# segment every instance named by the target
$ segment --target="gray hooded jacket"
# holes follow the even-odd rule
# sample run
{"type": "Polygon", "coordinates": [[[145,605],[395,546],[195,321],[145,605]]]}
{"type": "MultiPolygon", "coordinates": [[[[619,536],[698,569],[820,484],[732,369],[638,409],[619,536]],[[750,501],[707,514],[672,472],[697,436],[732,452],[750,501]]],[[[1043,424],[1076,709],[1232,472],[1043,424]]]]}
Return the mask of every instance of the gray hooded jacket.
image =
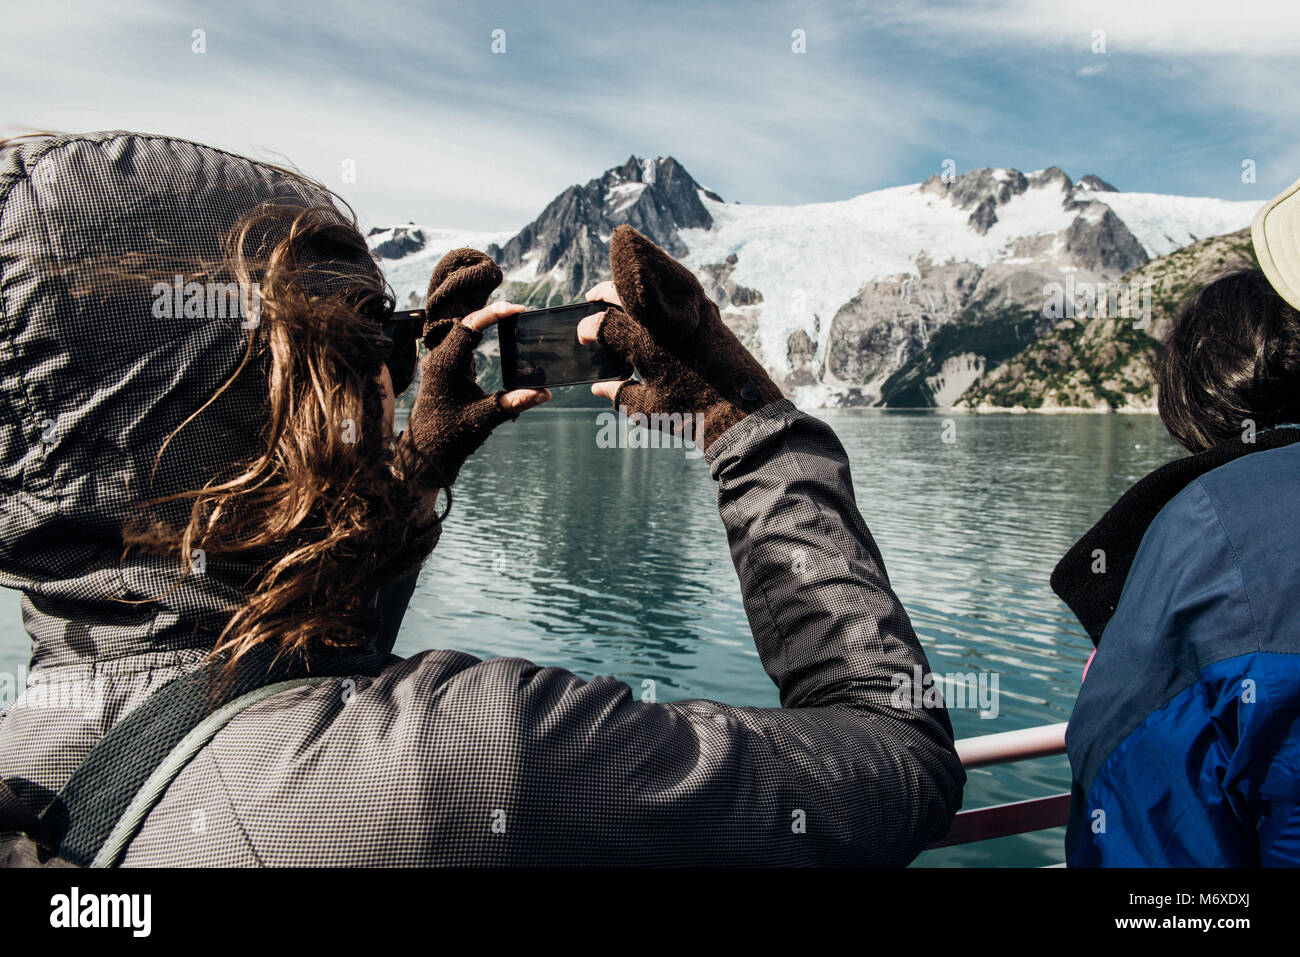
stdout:
{"type": "MultiPolygon", "coordinates": [[[[895,688],[929,666],[854,500],[846,453],[829,427],[781,400],[748,417],[713,444],[707,456],[758,654],[780,692],[783,708],[734,707],[710,701],[641,702],[625,684],[510,658],[484,661],[452,650],[430,650],[402,660],[390,654],[392,630],[358,658],[358,675],[275,694],[235,718],[180,773],[130,845],[125,865],[484,865],[903,864],[948,829],[964,780],[944,710],[915,706],[895,688]]],[[[74,295],[71,280],[82,263],[163,242],[182,255],[213,258],[227,229],[250,208],[278,197],[325,200],[271,167],[188,141],[123,132],[24,140],[0,150],[0,583],[22,591],[24,624],[33,641],[30,689],[0,717],[0,775],[38,812],[108,730],[159,686],[200,665],[254,569],[216,561],[177,588],[175,569],[158,557],[122,553],[120,529],[145,486],[152,496],[200,486],[220,469],[254,451],[267,387],[254,366],[175,439],[152,471],[164,438],[206,401],[235,368],[246,342],[237,318],[160,318],[147,302],[106,287],[102,295],[74,295]]]]}

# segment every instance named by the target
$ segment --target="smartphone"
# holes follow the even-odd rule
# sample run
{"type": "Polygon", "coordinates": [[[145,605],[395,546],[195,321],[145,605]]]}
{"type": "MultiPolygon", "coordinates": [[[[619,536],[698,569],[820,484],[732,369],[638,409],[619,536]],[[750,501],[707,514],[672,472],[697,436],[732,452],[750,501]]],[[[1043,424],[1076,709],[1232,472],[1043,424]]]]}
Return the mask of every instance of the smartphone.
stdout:
{"type": "Polygon", "coordinates": [[[504,389],[555,387],[629,378],[633,372],[632,366],[624,357],[600,344],[586,345],[579,342],[576,328],[580,319],[607,309],[608,303],[596,300],[525,312],[503,318],[498,323],[504,389]]]}

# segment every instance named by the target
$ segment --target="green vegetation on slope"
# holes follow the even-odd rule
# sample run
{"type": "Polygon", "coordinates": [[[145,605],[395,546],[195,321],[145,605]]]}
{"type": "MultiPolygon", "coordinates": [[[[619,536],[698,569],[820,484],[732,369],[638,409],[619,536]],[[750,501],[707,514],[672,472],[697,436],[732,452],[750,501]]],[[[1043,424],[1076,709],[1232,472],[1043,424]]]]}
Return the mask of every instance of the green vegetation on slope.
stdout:
{"type": "Polygon", "coordinates": [[[1076,317],[1059,321],[1050,331],[998,367],[990,369],[967,389],[956,405],[966,408],[1020,408],[1155,409],[1155,367],[1160,341],[1186,298],[1215,276],[1235,270],[1257,266],[1247,229],[1201,241],[1140,266],[1121,277],[1116,284],[1137,292],[1135,307],[1121,314],[1131,318],[1076,317]],[[1146,284],[1150,284],[1150,315],[1144,310],[1146,284]]]}

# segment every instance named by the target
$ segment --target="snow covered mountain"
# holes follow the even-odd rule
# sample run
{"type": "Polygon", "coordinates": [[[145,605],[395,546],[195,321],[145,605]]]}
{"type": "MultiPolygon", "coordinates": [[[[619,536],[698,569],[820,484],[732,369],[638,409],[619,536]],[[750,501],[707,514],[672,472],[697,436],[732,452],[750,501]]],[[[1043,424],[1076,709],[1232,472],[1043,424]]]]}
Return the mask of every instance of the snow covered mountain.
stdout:
{"type": "Polygon", "coordinates": [[[731,327],[752,348],[795,401],[804,406],[855,404],[952,405],[979,376],[1052,329],[1053,319],[1043,317],[1044,287],[1054,283],[1110,283],[1139,265],[1204,238],[1241,229],[1249,223],[1258,203],[1121,192],[1092,174],[1075,183],[1056,166],[1026,174],[1013,169],[984,169],[866,193],[843,201],[792,206],[754,206],[730,203],[701,187],[673,157],[633,158],[581,186],[568,187],[533,221],[515,234],[468,233],[406,225],[371,231],[373,247],[403,306],[420,299],[434,264],[449,249],[466,244],[485,251],[500,263],[508,278],[501,295],[537,306],[573,301],[608,273],[608,241],[614,227],[628,222],[680,259],[697,274],[731,327]],[[953,324],[971,333],[972,349],[935,360],[929,351],[936,332],[953,324]]]}

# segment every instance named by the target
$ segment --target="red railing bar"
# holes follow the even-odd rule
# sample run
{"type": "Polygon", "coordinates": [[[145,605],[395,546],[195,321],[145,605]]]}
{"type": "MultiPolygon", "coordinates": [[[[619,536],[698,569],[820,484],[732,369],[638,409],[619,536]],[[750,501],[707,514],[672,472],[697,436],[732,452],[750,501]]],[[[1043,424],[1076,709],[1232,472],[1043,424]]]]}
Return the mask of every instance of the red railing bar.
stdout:
{"type": "MultiPolygon", "coordinates": [[[[960,812],[955,818],[947,836],[928,847],[936,848],[1008,836],[1064,825],[1068,820],[1069,793],[960,812]]],[[[1068,723],[1063,723],[997,733],[958,740],[954,745],[964,767],[969,769],[1065,753],[1065,731],[1068,723]]]]}
{"type": "Polygon", "coordinates": [[[929,845],[930,849],[985,840],[1061,826],[1067,823],[1070,799],[1068,792],[1047,797],[1036,798],[958,813],[947,836],[929,845]]]}

